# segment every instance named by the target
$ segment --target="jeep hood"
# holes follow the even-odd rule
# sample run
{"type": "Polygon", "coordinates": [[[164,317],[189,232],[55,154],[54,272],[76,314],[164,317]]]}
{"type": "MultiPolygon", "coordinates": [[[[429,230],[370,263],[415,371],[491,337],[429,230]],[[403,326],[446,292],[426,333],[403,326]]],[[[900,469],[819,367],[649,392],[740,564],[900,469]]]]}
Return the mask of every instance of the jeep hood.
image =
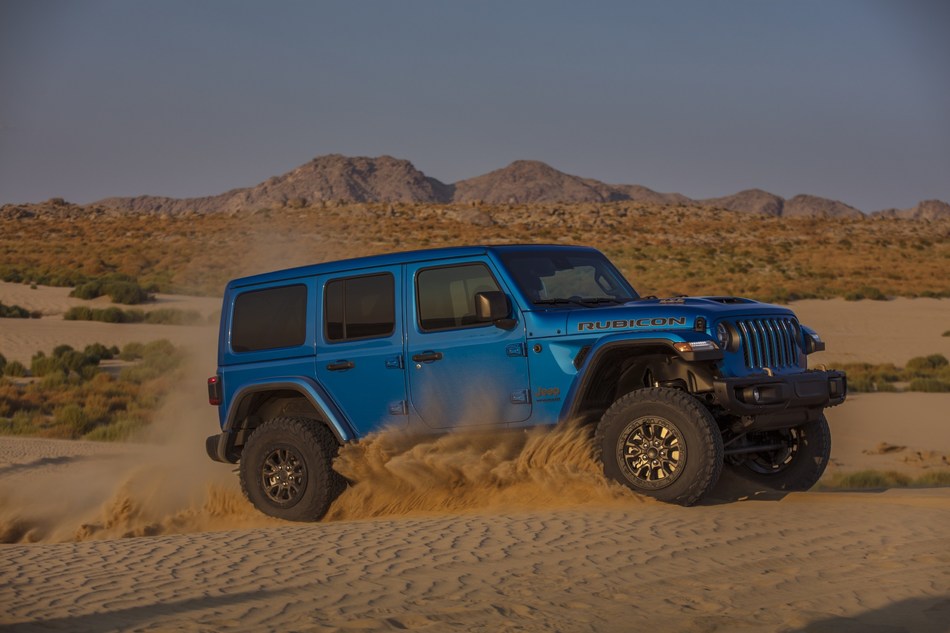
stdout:
{"type": "Polygon", "coordinates": [[[694,329],[697,318],[702,317],[707,322],[704,328],[726,317],[781,316],[795,317],[793,311],[784,307],[741,298],[718,297],[682,297],[659,299],[637,299],[622,305],[596,305],[589,307],[573,305],[533,311],[529,313],[528,336],[548,336],[555,334],[601,333],[634,330],[694,329]]]}

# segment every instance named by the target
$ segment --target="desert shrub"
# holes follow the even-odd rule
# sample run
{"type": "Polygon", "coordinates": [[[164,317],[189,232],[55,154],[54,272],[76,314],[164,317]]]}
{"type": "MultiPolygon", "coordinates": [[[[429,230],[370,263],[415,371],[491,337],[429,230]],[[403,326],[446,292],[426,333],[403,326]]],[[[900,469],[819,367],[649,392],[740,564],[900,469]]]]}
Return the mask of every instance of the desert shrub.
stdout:
{"type": "Polygon", "coordinates": [[[942,354],[934,354],[924,357],[916,357],[909,360],[906,366],[906,371],[910,376],[925,377],[932,375],[935,371],[948,366],[950,363],[942,354]]]}
{"type": "Polygon", "coordinates": [[[94,428],[83,436],[83,440],[96,441],[126,441],[131,439],[139,433],[147,426],[147,422],[139,418],[122,418],[115,422],[107,425],[101,425],[94,428]]]}
{"type": "Polygon", "coordinates": [[[99,360],[109,360],[115,357],[119,350],[114,346],[111,348],[99,343],[95,343],[86,346],[83,353],[90,358],[95,358],[99,360]]]}
{"type": "Polygon", "coordinates": [[[42,377],[54,372],[63,373],[65,369],[60,359],[54,356],[46,356],[44,352],[39,352],[31,358],[30,373],[36,377],[42,377]]]}
{"type": "Polygon", "coordinates": [[[169,308],[163,308],[150,311],[145,314],[145,322],[152,324],[187,325],[193,325],[203,323],[204,319],[200,313],[194,310],[184,310],[169,308]]]}
{"type": "Polygon", "coordinates": [[[121,360],[128,361],[134,361],[142,358],[144,347],[143,343],[131,342],[123,346],[118,356],[121,360]]]}
{"type": "Polygon", "coordinates": [[[950,392],[950,383],[934,378],[916,378],[909,383],[908,387],[908,391],[937,393],[945,393],[950,392]]]}
{"type": "Polygon", "coordinates": [[[66,427],[73,435],[84,435],[91,427],[91,422],[82,407],[76,404],[68,404],[58,408],[54,411],[53,418],[56,425],[66,427]]]}
{"type": "Polygon", "coordinates": [[[0,375],[2,375],[7,364],[7,360],[1,353],[0,355],[0,375]]]}
{"type": "Polygon", "coordinates": [[[871,489],[901,487],[907,487],[912,483],[912,479],[907,475],[894,471],[863,470],[854,473],[838,474],[831,479],[826,485],[834,488],[857,489],[871,489]]]}
{"type": "Polygon", "coordinates": [[[868,286],[863,286],[857,290],[845,293],[844,298],[849,301],[854,301],[866,299],[883,301],[888,299],[887,297],[882,291],[877,288],[868,286]]]}
{"type": "Polygon", "coordinates": [[[140,362],[132,366],[123,368],[119,379],[139,384],[156,378],[178,367],[181,360],[180,354],[176,353],[175,347],[168,340],[158,340],[146,344],[142,349],[140,362]]]}
{"type": "Polygon", "coordinates": [[[28,410],[18,410],[13,413],[11,417],[7,418],[0,418],[0,433],[7,435],[27,435],[34,434],[37,427],[34,423],[34,417],[28,410]]]}
{"type": "Polygon", "coordinates": [[[137,309],[123,310],[117,307],[111,307],[102,309],[79,306],[69,309],[64,315],[65,320],[80,320],[97,321],[111,323],[140,323],[182,325],[190,325],[204,322],[203,318],[199,312],[192,310],[187,311],[171,308],[164,308],[146,312],[137,309]]]}
{"type": "Polygon", "coordinates": [[[21,318],[25,319],[30,318],[39,318],[40,313],[38,312],[32,313],[28,310],[17,305],[5,305],[0,301],[0,318],[21,318]]]}
{"type": "Polygon", "coordinates": [[[913,484],[924,487],[931,486],[950,486],[950,471],[944,470],[942,471],[931,471],[917,478],[913,484]]]}
{"type": "Polygon", "coordinates": [[[126,439],[135,430],[149,423],[155,411],[175,384],[174,373],[183,360],[183,352],[167,341],[156,341],[151,343],[130,345],[126,351],[138,356],[139,360],[115,377],[98,369],[100,359],[120,353],[119,349],[95,343],[80,351],[63,344],[48,354],[41,352],[34,355],[32,362],[43,374],[38,380],[26,382],[0,380],[0,433],[28,434],[55,438],[126,439]]]}
{"type": "Polygon", "coordinates": [[[126,275],[114,274],[107,276],[88,280],[76,286],[69,296],[85,299],[93,299],[107,294],[114,303],[130,305],[143,303],[149,300],[149,292],[134,279],[126,275]]]}
{"type": "Polygon", "coordinates": [[[945,337],[950,337],[950,330],[946,330],[948,331],[943,332],[942,336],[945,337]]]}
{"type": "Polygon", "coordinates": [[[4,375],[12,377],[23,377],[27,375],[27,369],[21,362],[14,360],[6,364],[3,370],[4,375]]]}

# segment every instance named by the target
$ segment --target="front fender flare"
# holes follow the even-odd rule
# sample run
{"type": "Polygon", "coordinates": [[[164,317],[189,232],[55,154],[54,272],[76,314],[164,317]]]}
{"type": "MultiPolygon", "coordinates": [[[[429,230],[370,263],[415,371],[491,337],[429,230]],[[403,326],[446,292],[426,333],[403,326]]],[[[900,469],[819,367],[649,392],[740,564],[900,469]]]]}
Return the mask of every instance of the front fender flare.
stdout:
{"type": "Polygon", "coordinates": [[[690,343],[712,340],[707,332],[690,330],[623,333],[602,337],[586,354],[570,387],[560,414],[559,422],[564,423],[574,419],[579,413],[579,395],[585,392],[596,368],[606,354],[617,349],[629,348],[633,350],[661,349],[679,357],[688,362],[716,361],[723,359],[723,352],[720,348],[704,351],[680,351],[674,346],[678,343],[690,343]]]}

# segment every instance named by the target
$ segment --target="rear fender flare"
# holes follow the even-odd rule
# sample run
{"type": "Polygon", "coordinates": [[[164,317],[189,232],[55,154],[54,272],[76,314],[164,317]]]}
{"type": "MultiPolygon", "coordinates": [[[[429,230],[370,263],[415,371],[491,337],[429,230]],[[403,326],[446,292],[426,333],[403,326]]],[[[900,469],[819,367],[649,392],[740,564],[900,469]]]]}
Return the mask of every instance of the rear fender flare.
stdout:
{"type": "Polygon", "coordinates": [[[297,377],[289,377],[246,385],[234,394],[222,430],[228,435],[239,422],[240,404],[248,397],[257,393],[272,391],[295,391],[308,400],[315,410],[320,413],[339,443],[344,443],[357,438],[357,433],[344,414],[321,385],[315,381],[307,378],[297,377]]]}

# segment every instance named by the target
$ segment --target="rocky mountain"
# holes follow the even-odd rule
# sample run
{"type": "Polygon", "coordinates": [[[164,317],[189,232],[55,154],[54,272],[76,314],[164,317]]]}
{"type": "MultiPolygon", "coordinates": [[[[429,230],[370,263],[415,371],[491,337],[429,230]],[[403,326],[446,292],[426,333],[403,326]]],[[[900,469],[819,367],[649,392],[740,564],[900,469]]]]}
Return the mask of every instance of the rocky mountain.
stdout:
{"type": "Polygon", "coordinates": [[[734,211],[764,215],[775,216],[782,215],[784,204],[783,198],[760,189],[751,189],[741,191],[733,195],[716,198],[697,200],[699,204],[710,207],[727,209],[734,211]]]}
{"type": "MultiPolygon", "coordinates": [[[[640,185],[610,184],[565,173],[539,161],[518,160],[501,169],[451,184],[427,176],[408,161],[391,157],[349,157],[335,154],[318,157],[282,175],[272,177],[256,186],[235,189],[213,196],[183,199],[155,196],[108,198],[84,207],[91,213],[210,213],[285,207],[294,208],[329,202],[356,203],[382,203],[393,202],[439,204],[461,203],[510,204],[552,203],[575,204],[626,201],[672,205],[696,205],[775,217],[813,217],[858,218],[865,217],[861,211],[842,202],[805,194],[786,199],[761,189],[749,189],[724,197],[694,200],[678,193],[661,193],[640,185]]],[[[950,217],[950,204],[937,200],[926,200],[911,209],[879,211],[874,216],[887,218],[930,219],[950,217]]],[[[82,212],[67,203],[43,205],[5,205],[4,214],[35,214],[41,208],[60,214],[82,212]]]]}
{"type": "Polygon", "coordinates": [[[600,181],[569,175],[539,161],[518,160],[505,167],[480,176],[455,183],[453,201],[462,202],[480,201],[491,204],[552,202],[572,203],[595,202],[606,202],[623,199],[615,190],[600,181]]]}
{"type": "Polygon", "coordinates": [[[784,202],[781,215],[785,217],[821,217],[844,218],[860,218],[865,217],[863,213],[857,209],[840,201],[804,194],[799,194],[784,202]]]}
{"type": "Polygon", "coordinates": [[[915,207],[903,210],[893,209],[889,209],[875,212],[871,214],[874,217],[895,218],[917,220],[934,220],[950,217],[950,204],[939,200],[927,200],[919,202],[915,207]]]}
{"type": "Polygon", "coordinates": [[[235,189],[215,196],[179,199],[153,196],[142,196],[130,198],[109,198],[96,202],[97,206],[140,212],[178,213],[188,211],[201,213],[214,212],[228,212],[265,207],[304,206],[324,201],[341,200],[347,202],[448,202],[451,198],[451,187],[426,176],[408,161],[386,156],[376,158],[350,157],[335,154],[319,157],[280,176],[273,177],[253,187],[235,189]]]}

